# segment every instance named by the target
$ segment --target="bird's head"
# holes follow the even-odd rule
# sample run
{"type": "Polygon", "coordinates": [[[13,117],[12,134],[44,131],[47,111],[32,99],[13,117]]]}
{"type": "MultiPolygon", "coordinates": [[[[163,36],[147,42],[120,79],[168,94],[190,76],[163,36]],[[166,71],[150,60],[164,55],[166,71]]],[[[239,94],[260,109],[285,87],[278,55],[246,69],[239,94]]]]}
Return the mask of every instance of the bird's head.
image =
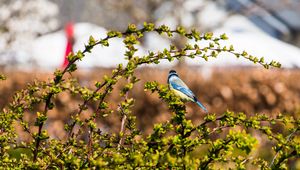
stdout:
{"type": "Polygon", "coordinates": [[[175,70],[170,70],[169,72],[168,79],[173,76],[179,77],[178,76],[175,70]]]}
{"type": "Polygon", "coordinates": [[[175,70],[171,70],[170,69],[169,74],[177,74],[175,70]]]}

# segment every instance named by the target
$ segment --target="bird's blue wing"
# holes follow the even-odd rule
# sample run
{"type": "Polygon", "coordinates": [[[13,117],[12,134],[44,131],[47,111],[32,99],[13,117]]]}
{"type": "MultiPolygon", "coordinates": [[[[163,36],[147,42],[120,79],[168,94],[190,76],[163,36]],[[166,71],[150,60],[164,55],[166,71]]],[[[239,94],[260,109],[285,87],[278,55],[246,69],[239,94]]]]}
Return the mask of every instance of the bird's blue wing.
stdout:
{"type": "Polygon", "coordinates": [[[186,96],[187,98],[188,99],[198,104],[200,108],[201,107],[206,113],[207,111],[207,110],[198,100],[193,93],[181,79],[177,76],[176,76],[171,77],[173,76],[169,77],[168,81],[170,86],[175,90],[181,92],[180,96],[182,94],[186,96]]]}
{"type": "Polygon", "coordinates": [[[191,90],[185,87],[181,86],[174,82],[170,82],[171,85],[174,89],[179,91],[183,93],[194,100],[195,96],[191,90]]]}
{"type": "Polygon", "coordinates": [[[169,83],[171,87],[172,85],[172,88],[178,91],[179,91],[185,95],[200,106],[205,112],[208,112],[206,108],[201,104],[195,96],[193,92],[188,88],[182,80],[177,77],[176,78],[170,79],[169,83]]]}

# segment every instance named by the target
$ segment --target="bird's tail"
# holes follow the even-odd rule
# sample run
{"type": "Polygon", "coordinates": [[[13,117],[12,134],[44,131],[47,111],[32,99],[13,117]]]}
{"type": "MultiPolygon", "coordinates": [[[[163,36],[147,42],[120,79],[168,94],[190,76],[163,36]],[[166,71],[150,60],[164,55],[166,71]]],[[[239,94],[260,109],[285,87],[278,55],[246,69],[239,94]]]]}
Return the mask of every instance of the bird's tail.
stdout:
{"type": "Polygon", "coordinates": [[[198,100],[196,101],[197,105],[199,105],[205,112],[209,112],[208,111],[198,100]]]}

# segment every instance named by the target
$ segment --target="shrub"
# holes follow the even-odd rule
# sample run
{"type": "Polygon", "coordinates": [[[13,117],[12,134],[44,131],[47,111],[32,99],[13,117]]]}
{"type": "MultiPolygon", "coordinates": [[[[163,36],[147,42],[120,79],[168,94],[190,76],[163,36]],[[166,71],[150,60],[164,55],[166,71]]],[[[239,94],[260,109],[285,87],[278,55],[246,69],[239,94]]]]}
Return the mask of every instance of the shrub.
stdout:
{"type": "MultiPolygon", "coordinates": [[[[64,69],[55,71],[53,80],[45,81],[35,81],[14,95],[13,100],[1,113],[0,130],[1,135],[0,140],[1,157],[0,166],[6,169],[12,168],[17,169],[109,169],[199,169],[230,168],[243,169],[250,168],[273,169],[286,169],[288,160],[299,157],[300,153],[300,145],[296,135],[299,130],[300,121],[294,118],[280,114],[273,116],[258,114],[247,116],[243,113],[235,113],[228,110],[222,116],[211,113],[207,114],[201,123],[196,124],[186,118],[187,111],[184,103],[171,92],[166,85],[154,81],[145,83],[144,88],[147,93],[156,93],[162,102],[166,103],[170,111],[171,119],[165,122],[153,125],[153,132],[146,136],[136,127],[136,116],[132,111],[135,101],[131,96],[133,87],[139,82],[139,78],[135,75],[135,71],[142,65],[157,64],[162,60],[171,61],[185,57],[193,58],[198,57],[207,60],[211,57],[217,57],[219,53],[230,53],[238,57],[242,57],[252,62],[257,63],[268,69],[270,67],[280,67],[280,63],[273,61],[266,63],[263,58],[257,58],[245,52],[240,53],[235,51],[233,46],[222,46],[219,42],[227,39],[226,34],[216,37],[211,33],[200,34],[197,30],[186,31],[182,26],[173,31],[165,25],[157,27],[153,24],[145,23],[143,27],[138,29],[135,25],[129,25],[125,32],[109,31],[106,38],[98,40],[91,37],[84,50],[68,55],[69,65],[64,69]],[[123,37],[127,49],[125,56],[128,62],[124,65],[119,64],[109,76],[104,76],[102,80],[95,83],[95,88],[88,88],[79,84],[75,79],[65,75],[76,71],[76,61],[84,59],[85,54],[91,52],[95,45],[109,46],[109,39],[123,37]],[[61,139],[48,135],[46,126],[49,111],[56,107],[53,101],[61,93],[69,93],[80,97],[82,101],[76,112],[71,113],[69,122],[65,126],[66,136],[61,139]],[[136,46],[146,32],[156,32],[160,34],[165,34],[171,38],[176,34],[197,41],[209,41],[208,46],[186,44],[184,48],[179,49],[172,45],[167,49],[160,52],[151,52],[143,56],[136,56],[136,46]],[[253,150],[257,149],[260,141],[251,131],[255,131],[273,144],[271,152],[275,155],[269,160],[265,160],[253,154],[253,150]],[[120,131],[116,133],[101,127],[99,120],[107,119],[112,116],[119,116],[120,131]],[[126,82],[119,91],[121,102],[117,103],[107,103],[106,100],[109,95],[122,80],[126,82]],[[19,135],[15,130],[15,126],[20,126],[31,137],[30,141],[22,141],[19,135]],[[24,113],[36,111],[32,114],[36,117],[33,125],[24,117],[24,113]],[[284,133],[275,133],[274,124],[284,125],[284,133]],[[93,111],[87,107],[89,103],[97,103],[97,107],[93,111]],[[118,110],[112,110],[111,105],[118,105],[118,110]]],[[[3,75],[0,79],[6,79],[3,75]]]]}

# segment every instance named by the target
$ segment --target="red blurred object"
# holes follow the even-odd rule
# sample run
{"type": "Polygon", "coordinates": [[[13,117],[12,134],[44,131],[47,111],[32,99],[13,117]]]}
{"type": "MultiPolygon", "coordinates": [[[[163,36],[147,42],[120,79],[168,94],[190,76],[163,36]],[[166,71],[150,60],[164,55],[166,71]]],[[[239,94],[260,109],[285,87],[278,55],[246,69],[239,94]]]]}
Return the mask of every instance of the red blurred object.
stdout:
{"type": "Polygon", "coordinates": [[[67,39],[67,43],[65,52],[64,57],[64,61],[62,67],[64,68],[68,65],[69,61],[68,62],[67,56],[72,52],[73,52],[74,35],[74,24],[71,22],[70,22],[65,25],[65,34],[67,39]]]}

